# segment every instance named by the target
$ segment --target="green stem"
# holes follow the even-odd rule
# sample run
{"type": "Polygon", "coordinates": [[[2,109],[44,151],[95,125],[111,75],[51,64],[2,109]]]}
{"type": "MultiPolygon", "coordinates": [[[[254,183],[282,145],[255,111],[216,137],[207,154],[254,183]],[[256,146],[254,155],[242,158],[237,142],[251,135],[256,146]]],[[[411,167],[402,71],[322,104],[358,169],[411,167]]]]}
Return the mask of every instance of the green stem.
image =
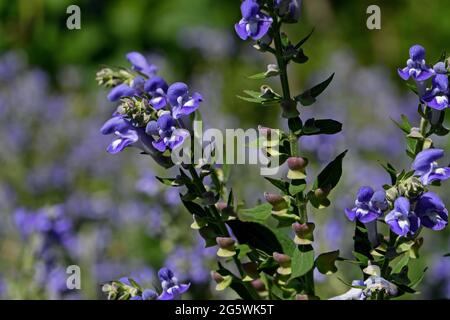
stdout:
{"type": "MultiPolygon", "coordinates": [[[[208,211],[213,218],[221,233],[221,236],[226,237],[230,237],[228,230],[217,208],[213,204],[206,207],[208,211]]],[[[207,191],[194,166],[193,165],[189,165],[188,169],[191,175],[193,183],[201,194],[205,193],[207,191]]],[[[251,297],[255,300],[259,300],[260,298],[258,294],[254,288],[250,284],[246,282],[242,282],[251,297]]],[[[245,274],[242,265],[237,255],[233,256],[233,260],[240,275],[242,278],[245,274]]]]}
{"type": "Polygon", "coordinates": [[[416,155],[421,151],[423,150],[424,145],[424,141],[426,134],[427,129],[429,121],[428,120],[426,117],[427,115],[428,108],[425,104],[423,111],[423,113],[425,117],[422,116],[420,121],[419,132],[424,138],[418,141],[416,147],[415,151],[415,155],[416,155]]]}
{"type": "MultiPolygon", "coordinates": [[[[280,74],[279,74],[283,95],[283,101],[288,102],[292,99],[291,98],[287,68],[287,64],[283,54],[283,49],[280,30],[281,25],[276,15],[272,15],[273,21],[274,21],[272,26],[275,50],[275,54],[280,74]]],[[[306,205],[306,201],[301,194],[296,194],[296,204],[299,210],[300,219],[302,223],[306,223],[308,220],[306,205]]],[[[290,127],[289,135],[290,149],[291,156],[296,157],[299,155],[299,148],[298,137],[290,127]]],[[[313,270],[312,270],[302,277],[304,281],[306,290],[309,295],[315,295],[315,287],[313,274],[313,270]]]]}

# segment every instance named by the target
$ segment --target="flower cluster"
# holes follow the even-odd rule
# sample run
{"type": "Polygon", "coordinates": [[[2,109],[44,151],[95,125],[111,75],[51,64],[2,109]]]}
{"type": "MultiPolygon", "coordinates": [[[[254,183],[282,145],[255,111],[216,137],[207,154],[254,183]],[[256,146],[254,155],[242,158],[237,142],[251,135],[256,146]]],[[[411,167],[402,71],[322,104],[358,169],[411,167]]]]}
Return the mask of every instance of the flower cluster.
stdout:
{"type": "MultiPolygon", "coordinates": [[[[392,231],[401,236],[413,235],[419,230],[420,226],[424,226],[433,230],[441,230],[448,224],[448,213],[441,199],[434,192],[421,192],[420,190],[425,191],[425,187],[434,181],[442,181],[450,178],[450,167],[441,168],[437,167],[436,160],[443,157],[443,150],[437,149],[428,149],[417,154],[412,166],[414,175],[419,177],[422,184],[418,189],[415,184],[421,184],[413,178],[408,180],[400,186],[394,190],[390,189],[390,193],[394,192],[397,197],[393,201],[393,209],[385,216],[385,221],[390,227],[392,231]],[[415,192],[410,197],[409,193],[411,189],[418,190],[419,193],[415,192]],[[399,193],[404,194],[398,197],[399,193]]],[[[381,217],[388,208],[388,204],[385,191],[380,191],[374,192],[372,188],[368,187],[362,187],[358,192],[354,208],[345,210],[347,217],[352,221],[358,220],[363,223],[367,223],[375,220],[381,217]]]]}
{"type": "Polygon", "coordinates": [[[170,269],[164,267],[159,270],[158,276],[161,283],[162,291],[159,295],[155,290],[149,289],[144,289],[134,280],[130,278],[122,278],[118,281],[103,285],[102,291],[108,295],[108,299],[113,300],[176,300],[181,298],[181,295],[188,291],[190,284],[180,284],[170,269]]]}
{"type": "Polygon", "coordinates": [[[405,80],[412,78],[418,85],[418,90],[422,100],[428,106],[437,110],[443,110],[449,106],[449,89],[448,72],[445,61],[439,62],[432,67],[425,63],[425,49],[419,45],[415,45],[410,48],[409,56],[411,57],[407,60],[407,66],[402,69],[398,69],[399,76],[405,80]],[[432,79],[431,83],[431,87],[427,87],[425,80],[432,79]]]}
{"type": "Polygon", "coordinates": [[[178,81],[169,86],[163,78],[156,76],[157,68],[148,62],[142,54],[135,52],[130,52],[126,56],[132,66],[130,71],[114,71],[110,69],[103,69],[96,75],[100,84],[113,87],[107,96],[110,101],[122,101],[114,113],[112,118],[105,123],[101,129],[101,133],[106,135],[115,134],[117,138],[108,146],[107,151],[113,154],[120,152],[129,146],[134,146],[151,155],[162,165],[161,153],[167,150],[172,150],[181,145],[189,134],[181,119],[197,110],[203,100],[202,95],[197,92],[191,94],[187,85],[178,81]]]}

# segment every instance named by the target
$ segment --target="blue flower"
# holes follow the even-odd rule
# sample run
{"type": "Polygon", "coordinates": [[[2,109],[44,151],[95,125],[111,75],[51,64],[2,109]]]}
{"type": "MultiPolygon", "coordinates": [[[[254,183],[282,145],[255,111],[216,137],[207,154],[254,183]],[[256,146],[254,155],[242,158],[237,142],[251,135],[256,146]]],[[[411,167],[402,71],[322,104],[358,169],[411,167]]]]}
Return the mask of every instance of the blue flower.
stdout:
{"type": "Polygon", "coordinates": [[[432,88],[429,90],[427,90],[422,99],[426,102],[428,106],[434,109],[439,110],[443,110],[449,106],[449,84],[446,67],[444,62],[439,62],[433,68],[436,74],[436,75],[432,80],[432,88]]]}
{"type": "Polygon", "coordinates": [[[382,216],[383,212],[387,209],[388,205],[386,200],[386,196],[384,191],[378,191],[376,192],[370,187],[365,186],[360,188],[357,194],[357,198],[355,202],[355,207],[351,209],[345,209],[345,212],[348,218],[352,221],[358,220],[363,223],[368,223],[375,220],[379,217],[382,216]]]}
{"type": "Polygon", "coordinates": [[[108,100],[113,102],[118,100],[123,97],[132,96],[134,96],[136,91],[135,89],[124,83],[123,83],[119,85],[118,85],[111,89],[107,96],[108,100]]]}
{"type": "Polygon", "coordinates": [[[114,116],[105,123],[100,130],[102,134],[107,135],[114,133],[118,137],[108,146],[107,151],[113,155],[122,151],[129,146],[135,145],[139,140],[138,128],[134,127],[128,120],[121,116],[114,116]]]}
{"type": "Polygon", "coordinates": [[[301,9],[302,1],[300,0],[275,0],[275,7],[277,10],[278,15],[283,18],[283,21],[289,23],[294,23],[298,22],[299,19],[301,14],[301,9]]]}
{"type": "Polygon", "coordinates": [[[419,45],[415,45],[410,48],[409,53],[410,58],[407,61],[407,66],[402,69],[398,68],[398,73],[402,79],[407,80],[411,77],[415,80],[421,82],[419,81],[424,81],[430,78],[434,75],[433,69],[425,63],[425,49],[419,45]]]}
{"type": "Polygon", "coordinates": [[[432,192],[427,192],[422,195],[418,200],[415,208],[415,212],[420,219],[422,225],[433,230],[441,230],[447,226],[448,222],[448,212],[444,204],[440,198],[436,194],[432,192]]]}
{"type": "Polygon", "coordinates": [[[169,112],[165,112],[160,115],[157,121],[150,121],[147,125],[145,131],[147,135],[155,137],[155,141],[152,142],[153,147],[159,151],[163,152],[167,149],[172,150],[183,144],[185,140],[189,135],[188,131],[184,129],[176,128],[176,121],[169,112]]]}
{"type": "Polygon", "coordinates": [[[155,65],[148,63],[147,59],[141,54],[137,52],[130,52],[125,56],[132,65],[132,69],[145,75],[148,77],[151,77],[155,75],[158,69],[155,65]]]}
{"type": "Polygon", "coordinates": [[[394,205],[394,209],[390,213],[385,216],[385,221],[390,227],[393,232],[401,236],[405,236],[409,233],[414,234],[418,230],[420,225],[420,221],[414,212],[410,210],[411,205],[408,199],[404,197],[400,197],[395,200],[394,205]]]}
{"type": "Polygon", "coordinates": [[[235,29],[238,35],[241,39],[245,40],[249,37],[255,40],[259,40],[265,35],[266,35],[273,21],[271,17],[261,12],[260,7],[256,0],[245,0],[241,5],[241,10],[243,18],[235,25],[235,29]]]}
{"type": "Polygon", "coordinates": [[[151,95],[150,104],[157,110],[164,108],[167,104],[167,100],[166,93],[167,95],[168,86],[165,80],[158,76],[154,76],[145,82],[144,91],[151,95]]]}
{"type": "Polygon", "coordinates": [[[170,269],[164,267],[159,270],[158,274],[161,284],[163,291],[161,295],[159,296],[159,300],[172,300],[179,299],[182,294],[186,292],[189,288],[191,284],[178,284],[178,280],[170,269]]]}
{"type": "Polygon", "coordinates": [[[450,167],[439,167],[436,161],[444,156],[444,150],[440,149],[427,149],[418,153],[411,167],[415,170],[415,175],[420,177],[421,182],[425,185],[428,185],[434,181],[442,181],[447,180],[450,176],[450,167]]]}
{"type": "Polygon", "coordinates": [[[192,94],[192,96],[189,95],[189,89],[187,85],[181,82],[178,82],[173,84],[168,88],[167,92],[167,96],[168,100],[172,107],[172,113],[174,118],[177,119],[181,118],[182,116],[190,114],[196,110],[197,110],[200,104],[203,100],[202,96],[196,92],[192,94]]]}

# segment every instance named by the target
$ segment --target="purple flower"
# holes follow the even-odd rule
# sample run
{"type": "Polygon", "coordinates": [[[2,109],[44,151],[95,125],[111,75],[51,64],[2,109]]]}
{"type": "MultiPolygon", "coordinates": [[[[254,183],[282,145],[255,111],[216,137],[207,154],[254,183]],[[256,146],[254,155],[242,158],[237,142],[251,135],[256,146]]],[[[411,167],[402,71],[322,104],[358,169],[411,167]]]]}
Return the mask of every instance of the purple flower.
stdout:
{"type": "Polygon", "coordinates": [[[197,110],[200,104],[204,100],[200,93],[194,92],[190,97],[188,86],[184,83],[180,82],[176,82],[169,87],[167,91],[167,97],[172,107],[172,113],[174,118],[177,119],[181,118],[182,116],[190,114],[196,110],[197,110]]]}
{"type": "Polygon", "coordinates": [[[131,52],[126,55],[127,60],[132,64],[132,69],[145,75],[149,77],[151,77],[155,75],[157,71],[157,67],[153,64],[149,64],[146,58],[141,54],[137,52],[131,52]]]}
{"type": "Polygon", "coordinates": [[[442,181],[447,180],[450,176],[450,167],[439,167],[436,161],[444,156],[444,150],[440,149],[427,149],[418,153],[411,167],[415,170],[415,175],[420,177],[421,182],[425,185],[428,185],[434,181],[442,181]]]}
{"type": "Polygon", "coordinates": [[[434,109],[439,110],[443,110],[449,106],[449,84],[446,67],[444,62],[439,62],[434,66],[434,70],[436,75],[432,80],[432,88],[429,90],[427,90],[422,99],[426,102],[428,106],[434,109]]]}
{"type": "Polygon", "coordinates": [[[422,195],[418,200],[415,208],[415,212],[420,219],[422,225],[433,230],[441,230],[447,226],[448,222],[448,212],[444,204],[440,198],[436,194],[432,192],[427,192],[422,195]]]}
{"type": "Polygon", "coordinates": [[[129,146],[135,145],[139,140],[138,128],[134,127],[130,122],[121,116],[114,116],[105,123],[100,130],[102,134],[107,135],[114,133],[118,137],[108,146],[107,151],[113,155],[122,151],[129,146]]]}
{"type": "Polygon", "coordinates": [[[299,19],[301,14],[301,9],[302,1],[300,0],[275,0],[275,7],[277,10],[278,15],[283,18],[283,21],[289,23],[294,23],[298,22],[299,19]]]}
{"type": "Polygon", "coordinates": [[[158,76],[154,76],[147,80],[144,86],[144,91],[150,94],[151,96],[150,102],[154,109],[158,110],[164,108],[167,104],[167,100],[166,95],[168,88],[166,81],[162,78],[158,76]]]}
{"type": "Polygon", "coordinates": [[[176,128],[176,121],[169,112],[165,112],[159,117],[157,121],[150,121],[147,125],[145,130],[147,134],[156,137],[155,141],[152,142],[153,147],[160,152],[164,152],[167,148],[172,150],[183,144],[184,140],[189,136],[189,132],[187,130],[176,128]]]}
{"type": "Polygon", "coordinates": [[[265,35],[266,35],[273,21],[271,17],[261,12],[260,7],[256,0],[244,0],[241,6],[241,10],[243,18],[235,25],[235,29],[238,35],[241,39],[245,40],[249,37],[255,40],[259,40],[265,35]]]}
{"type": "Polygon", "coordinates": [[[107,96],[108,100],[113,102],[118,100],[123,97],[136,95],[135,94],[135,89],[124,83],[121,84],[116,86],[109,92],[107,96]]]}
{"type": "Polygon", "coordinates": [[[410,203],[408,199],[404,197],[400,197],[395,200],[394,205],[394,209],[390,213],[386,215],[385,219],[386,223],[390,226],[391,230],[398,235],[402,236],[406,236],[409,232],[413,234],[417,231],[420,225],[420,221],[414,212],[410,211],[410,203]]]}
{"type": "Polygon", "coordinates": [[[407,80],[411,77],[415,80],[421,82],[419,81],[424,81],[430,78],[434,75],[433,69],[425,63],[425,49],[419,45],[415,45],[410,48],[409,53],[410,58],[407,61],[407,66],[402,69],[398,68],[398,73],[402,79],[407,80]]]}
{"type": "Polygon", "coordinates": [[[355,207],[351,209],[345,209],[345,212],[348,218],[352,221],[358,220],[363,223],[368,223],[375,220],[382,215],[385,210],[387,209],[388,205],[387,206],[386,196],[384,191],[378,191],[376,192],[370,187],[365,186],[360,188],[357,194],[357,198],[355,202],[355,207]]]}
{"type": "Polygon", "coordinates": [[[159,270],[158,275],[161,282],[161,285],[163,289],[163,293],[159,296],[159,300],[172,300],[179,299],[181,295],[186,292],[189,288],[191,284],[178,284],[178,280],[170,269],[164,267],[159,270]]]}

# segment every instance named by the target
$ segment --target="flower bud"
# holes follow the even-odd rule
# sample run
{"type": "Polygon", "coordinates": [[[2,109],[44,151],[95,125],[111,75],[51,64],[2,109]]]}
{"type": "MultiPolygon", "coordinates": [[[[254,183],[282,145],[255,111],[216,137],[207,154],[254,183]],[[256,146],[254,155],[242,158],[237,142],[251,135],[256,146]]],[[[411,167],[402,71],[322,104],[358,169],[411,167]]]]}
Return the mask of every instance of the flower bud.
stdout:
{"type": "Polygon", "coordinates": [[[315,227],[314,223],[309,223],[301,224],[297,222],[296,222],[292,224],[292,228],[294,231],[296,235],[294,239],[295,244],[304,245],[310,244],[314,241],[313,232],[315,228],[315,227]]]}
{"type": "Polygon", "coordinates": [[[223,276],[219,274],[219,273],[215,271],[211,271],[211,277],[216,283],[220,283],[224,281],[224,280],[223,276]]]}
{"type": "Polygon", "coordinates": [[[291,157],[287,159],[287,164],[289,169],[291,170],[298,171],[302,170],[308,165],[308,161],[306,158],[298,157],[291,157]]]}
{"type": "Polygon", "coordinates": [[[256,279],[251,282],[252,287],[258,292],[262,292],[266,290],[266,288],[264,282],[260,279],[256,279]]]}
{"type": "Polygon", "coordinates": [[[228,258],[233,256],[236,254],[235,247],[235,240],[229,237],[217,237],[216,240],[217,245],[218,243],[219,248],[217,254],[220,257],[228,258]]]}
{"type": "Polygon", "coordinates": [[[217,243],[220,248],[225,249],[229,249],[234,250],[235,240],[229,237],[217,237],[216,240],[217,243]]]}
{"type": "Polygon", "coordinates": [[[264,196],[267,202],[272,205],[273,209],[273,211],[280,211],[288,208],[288,205],[285,199],[280,195],[275,194],[266,192],[265,194],[264,192],[264,196]]]}
{"type": "Polygon", "coordinates": [[[274,252],[273,255],[274,260],[281,266],[284,267],[289,267],[291,264],[291,257],[285,254],[277,253],[279,252],[274,252]]]}
{"type": "Polygon", "coordinates": [[[327,198],[327,197],[331,191],[331,188],[327,187],[321,187],[323,188],[318,188],[315,190],[314,191],[314,195],[319,199],[323,199],[327,198]]]}

